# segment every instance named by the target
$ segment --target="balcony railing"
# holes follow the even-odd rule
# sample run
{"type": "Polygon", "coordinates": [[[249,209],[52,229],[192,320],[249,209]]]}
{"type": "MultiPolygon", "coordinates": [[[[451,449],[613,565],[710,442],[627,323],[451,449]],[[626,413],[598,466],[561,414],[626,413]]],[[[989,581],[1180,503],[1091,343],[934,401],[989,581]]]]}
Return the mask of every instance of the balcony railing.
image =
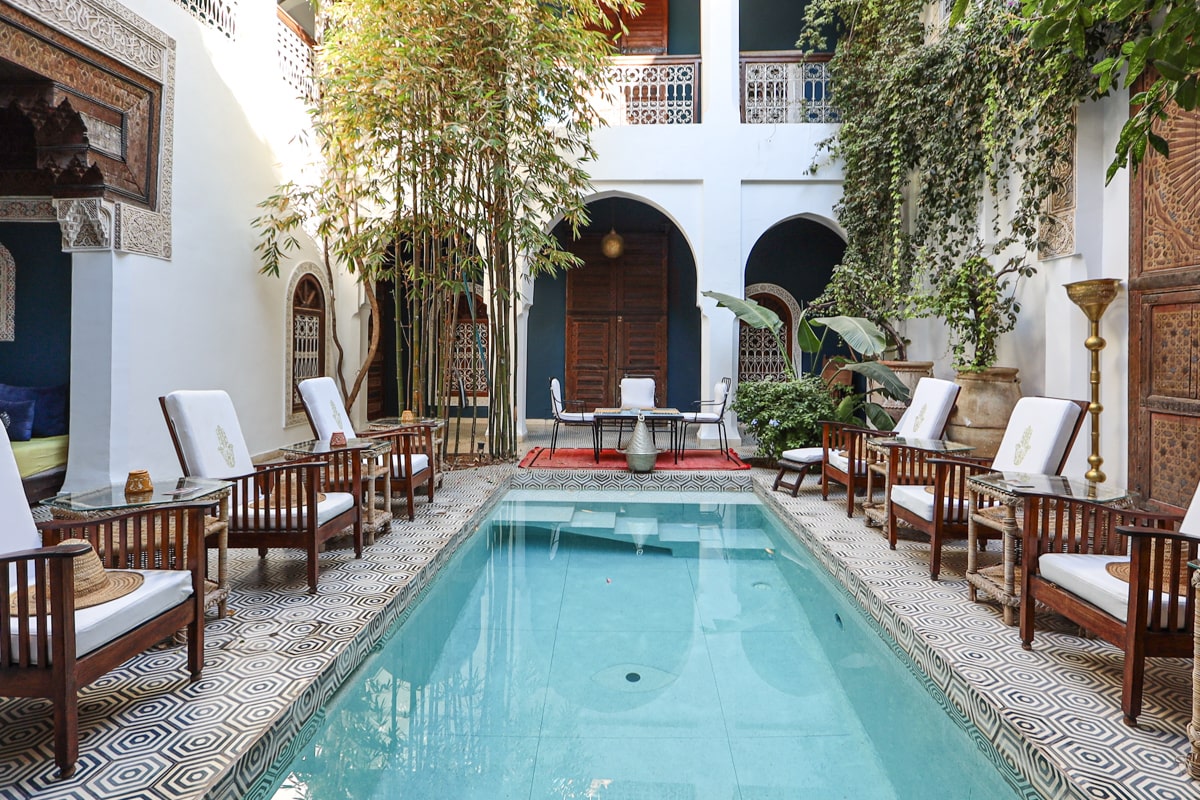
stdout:
{"type": "Polygon", "coordinates": [[[278,61],[284,80],[307,102],[312,103],[316,99],[314,78],[315,68],[313,49],[315,43],[303,28],[281,9],[277,8],[277,21],[276,30],[278,61]]]}
{"type": "Polygon", "coordinates": [[[742,123],[754,124],[803,123],[835,123],[841,120],[831,97],[827,55],[814,55],[805,59],[798,53],[785,51],[743,55],[741,59],[742,123]]]}
{"type": "Polygon", "coordinates": [[[596,102],[602,116],[612,125],[683,124],[699,123],[699,83],[700,61],[698,56],[619,56],[612,59],[610,97],[596,102]]]}

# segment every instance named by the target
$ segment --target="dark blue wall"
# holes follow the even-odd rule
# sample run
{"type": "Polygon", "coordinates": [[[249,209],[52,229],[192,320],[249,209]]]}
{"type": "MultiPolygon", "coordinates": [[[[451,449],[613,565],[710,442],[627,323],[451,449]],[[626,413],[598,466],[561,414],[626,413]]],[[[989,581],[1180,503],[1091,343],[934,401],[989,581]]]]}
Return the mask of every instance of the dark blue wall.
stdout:
{"type": "MultiPolygon", "coordinates": [[[[670,407],[689,409],[700,396],[700,312],[696,305],[696,271],[693,255],[682,233],[662,214],[649,206],[631,200],[613,198],[596,201],[589,206],[593,223],[583,232],[601,235],[614,227],[620,232],[627,233],[668,230],[668,377],[666,401],[670,407]]],[[[551,419],[548,385],[551,377],[565,378],[565,303],[566,273],[556,277],[539,276],[535,281],[534,302],[529,314],[527,380],[527,419],[551,419]]],[[[565,245],[569,232],[561,224],[555,233],[565,245]]]]}
{"type": "Polygon", "coordinates": [[[70,374],[70,349],[71,257],[61,250],[61,235],[59,225],[50,223],[0,223],[0,242],[11,252],[16,264],[15,340],[0,342],[0,383],[24,386],[51,386],[69,383],[70,374]]]}
{"type": "MultiPolygon", "coordinates": [[[[769,51],[794,49],[804,27],[804,18],[807,0],[739,0],[739,51],[769,51]]],[[[834,39],[828,40],[828,49],[832,52],[834,39]]]]}
{"type": "MultiPolygon", "coordinates": [[[[841,261],[845,248],[845,243],[838,234],[820,223],[805,219],[793,219],[778,224],[763,233],[752,249],[747,261],[745,286],[757,283],[773,283],[787,290],[804,307],[823,292],[830,279],[834,265],[841,261]]],[[[804,369],[811,369],[809,358],[804,356],[804,369]]]]}

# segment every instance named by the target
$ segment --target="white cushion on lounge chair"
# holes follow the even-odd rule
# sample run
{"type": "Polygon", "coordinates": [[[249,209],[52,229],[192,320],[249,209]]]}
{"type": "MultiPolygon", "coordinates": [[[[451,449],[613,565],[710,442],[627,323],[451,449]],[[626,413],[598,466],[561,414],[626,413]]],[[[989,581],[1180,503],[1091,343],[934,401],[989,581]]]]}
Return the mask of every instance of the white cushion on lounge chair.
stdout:
{"type": "MultiPolygon", "coordinates": [[[[839,451],[830,451],[828,458],[828,463],[835,468],[849,475],[851,465],[848,456],[844,455],[839,451]]],[[[854,467],[855,471],[853,474],[864,475],[866,470],[865,463],[860,459],[856,459],[854,467]]]]}
{"type": "Polygon", "coordinates": [[[655,409],[655,382],[653,378],[623,378],[620,382],[620,408],[625,409],[655,409]]]}
{"type": "MultiPolygon", "coordinates": [[[[898,485],[892,487],[890,492],[891,502],[928,521],[934,521],[934,495],[926,490],[926,485],[898,485]]],[[[953,498],[947,497],[944,501],[944,518],[953,521],[958,521],[954,512],[957,507],[953,498]]],[[[966,503],[964,504],[963,513],[967,511],[966,503]]]]}
{"type": "MultiPolygon", "coordinates": [[[[1130,584],[1111,575],[1106,568],[1109,563],[1130,561],[1129,556],[1092,554],[1047,553],[1038,557],[1039,570],[1042,577],[1124,622],[1127,618],[1130,584]]],[[[1163,616],[1162,624],[1168,624],[1168,595],[1164,593],[1162,597],[1163,616]]],[[[1181,598],[1177,626],[1182,626],[1186,612],[1181,598]]]]}
{"type": "Polygon", "coordinates": [[[894,435],[911,438],[934,439],[941,435],[953,407],[959,391],[958,385],[951,381],[925,377],[920,379],[912,394],[910,404],[894,428],[894,435]]]}
{"type": "Polygon", "coordinates": [[[783,460],[794,462],[800,465],[809,465],[822,462],[824,455],[824,451],[822,447],[807,447],[803,448],[796,448],[783,451],[780,458],[783,460]]]}
{"type": "Polygon", "coordinates": [[[228,394],[221,390],[185,390],[172,392],[164,397],[168,413],[175,426],[187,473],[192,476],[217,479],[252,473],[255,468],[243,436],[233,404],[228,394]]]}
{"type": "Polygon", "coordinates": [[[321,441],[328,441],[334,432],[342,432],[348,438],[355,438],[356,434],[340,394],[332,377],[319,377],[303,380],[298,385],[298,389],[315,429],[316,438],[321,441]]]}
{"type": "Polygon", "coordinates": [[[1045,474],[1057,473],[1081,412],[1077,404],[1068,400],[1040,397],[1023,397],[1017,403],[1012,412],[1003,437],[991,466],[992,470],[1045,474]]]}
{"type": "MultiPolygon", "coordinates": [[[[185,570],[136,570],[145,577],[142,585],[129,594],[93,607],[77,610],[75,616],[77,656],[81,656],[96,649],[184,601],[192,595],[192,573],[185,570]]],[[[18,619],[12,618],[10,622],[11,641],[16,648],[18,619]]],[[[36,618],[29,618],[31,631],[37,631],[36,618]]],[[[36,664],[36,650],[32,655],[36,664]]]]}
{"type": "MultiPolygon", "coordinates": [[[[240,526],[248,528],[272,529],[284,527],[295,528],[304,527],[307,519],[307,509],[303,507],[294,508],[288,516],[289,508],[283,507],[277,512],[272,506],[258,511],[251,509],[244,517],[240,517],[241,509],[236,507],[232,512],[239,517],[240,526]]],[[[317,504],[317,518],[318,526],[323,525],[338,515],[354,507],[354,497],[351,493],[329,492],[317,504]]]]}
{"type": "MultiPolygon", "coordinates": [[[[429,455],[413,453],[411,457],[412,466],[414,473],[419,473],[428,468],[429,464],[429,455]]],[[[405,461],[402,454],[393,454],[393,463],[394,473],[403,477],[408,477],[405,467],[405,461]]]]}
{"type": "MultiPolygon", "coordinates": [[[[24,494],[19,471],[6,430],[0,424],[0,554],[8,554],[42,547],[41,537],[36,527],[27,499],[24,494]]],[[[9,565],[9,586],[16,584],[16,565],[9,565]]]]}

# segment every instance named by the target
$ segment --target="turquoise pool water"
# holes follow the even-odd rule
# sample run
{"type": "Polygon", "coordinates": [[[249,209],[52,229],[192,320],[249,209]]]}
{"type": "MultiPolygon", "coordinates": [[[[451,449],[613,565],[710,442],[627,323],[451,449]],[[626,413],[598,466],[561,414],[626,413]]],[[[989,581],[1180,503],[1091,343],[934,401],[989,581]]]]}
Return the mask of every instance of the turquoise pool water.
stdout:
{"type": "Polygon", "coordinates": [[[790,532],[749,494],[701,495],[642,493],[628,496],[520,491],[511,493],[459,552],[392,637],[362,665],[327,707],[323,724],[286,771],[275,798],[439,798],[733,799],[840,798],[953,799],[1033,796],[1010,786],[967,734],[952,722],[790,532]]]}

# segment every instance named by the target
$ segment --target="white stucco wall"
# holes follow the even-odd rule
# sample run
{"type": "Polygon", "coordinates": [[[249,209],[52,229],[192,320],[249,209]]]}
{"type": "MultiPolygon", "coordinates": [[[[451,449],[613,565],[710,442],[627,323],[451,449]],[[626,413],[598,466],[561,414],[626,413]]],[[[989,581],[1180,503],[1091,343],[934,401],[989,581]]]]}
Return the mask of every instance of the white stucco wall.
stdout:
{"type": "MultiPolygon", "coordinates": [[[[221,388],[231,393],[251,452],[260,452],[309,436],[307,426],[284,427],[287,286],[290,268],[302,260],[320,261],[320,252],[310,244],[275,278],[259,276],[252,219],[260,213],[255,204],[272,193],[284,174],[279,163],[301,164],[307,161],[292,139],[308,124],[304,109],[280,75],[276,57],[274,4],[240,4],[235,40],[201,24],[176,4],[159,0],[128,0],[124,5],[176,40],[176,87],[174,108],[173,255],[169,261],[126,253],[78,253],[73,256],[72,441],[67,489],[85,488],[107,480],[121,480],[131,468],[149,468],[154,476],[178,475],[180,471],[156,398],[175,389],[221,388]]],[[[338,328],[350,362],[357,363],[360,342],[357,293],[352,278],[341,274],[337,291],[338,328]]]]}

